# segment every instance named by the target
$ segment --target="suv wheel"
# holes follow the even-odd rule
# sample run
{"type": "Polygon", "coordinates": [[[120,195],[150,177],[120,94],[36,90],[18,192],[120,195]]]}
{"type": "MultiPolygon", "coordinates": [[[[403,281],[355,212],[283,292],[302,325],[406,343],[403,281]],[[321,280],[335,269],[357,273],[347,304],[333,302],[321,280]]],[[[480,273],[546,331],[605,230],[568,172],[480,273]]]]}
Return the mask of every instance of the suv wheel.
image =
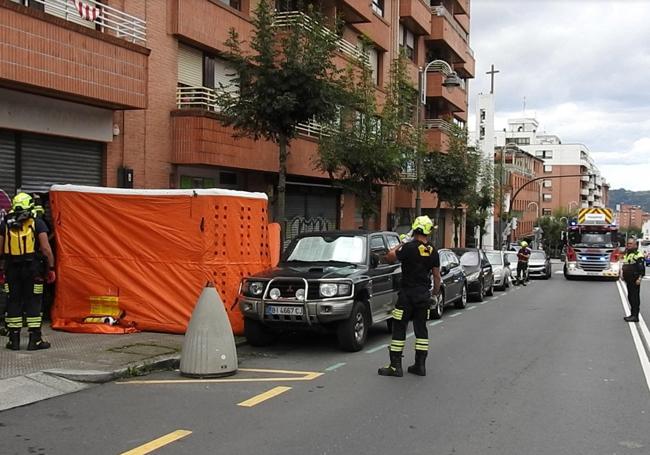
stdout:
{"type": "Polygon", "coordinates": [[[467,304],[467,286],[465,283],[462,288],[461,295],[460,299],[455,303],[455,307],[458,309],[462,309],[466,308],[467,304]]]}
{"type": "Polygon", "coordinates": [[[366,309],[363,304],[359,302],[355,302],[349,319],[341,322],[338,327],[337,332],[338,340],[341,348],[347,351],[355,352],[361,350],[365,344],[370,323],[366,309]]]}
{"type": "Polygon", "coordinates": [[[274,332],[255,319],[244,318],[244,335],[249,343],[253,346],[267,346],[273,343],[276,337],[274,332]]]}
{"type": "Polygon", "coordinates": [[[485,291],[484,289],[484,285],[482,281],[480,281],[479,284],[479,292],[475,295],[476,301],[481,302],[484,300],[485,291]]]}
{"type": "Polygon", "coordinates": [[[444,302],[445,300],[444,291],[441,291],[439,295],[435,298],[436,302],[435,306],[430,310],[430,318],[436,320],[441,319],[444,311],[444,302]]]}

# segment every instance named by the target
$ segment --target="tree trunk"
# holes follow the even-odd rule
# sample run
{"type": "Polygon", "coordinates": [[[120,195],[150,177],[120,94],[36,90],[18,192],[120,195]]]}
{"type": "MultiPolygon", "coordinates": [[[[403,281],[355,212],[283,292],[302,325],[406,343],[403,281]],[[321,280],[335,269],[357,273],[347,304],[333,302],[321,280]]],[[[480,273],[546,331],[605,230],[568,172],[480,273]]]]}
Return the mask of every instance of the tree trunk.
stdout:
{"type": "Polygon", "coordinates": [[[286,216],[285,212],[286,198],[286,180],[287,168],[288,146],[288,141],[285,135],[279,136],[279,169],[275,217],[276,221],[280,223],[281,227],[283,241],[287,239],[286,226],[286,216]]]}
{"type": "Polygon", "coordinates": [[[437,195],[437,204],[434,213],[434,225],[438,226],[438,228],[435,232],[435,237],[436,241],[433,243],[437,243],[436,248],[444,248],[444,238],[442,238],[442,231],[440,227],[440,223],[439,221],[440,217],[440,213],[441,201],[440,197],[437,195]]]}
{"type": "Polygon", "coordinates": [[[458,214],[458,210],[459,209],[455,208],[453,209],[454,213],[454,218],[453,216],[454,222],[454,245],[457,249],[459,246],[459,242],[458,244],[459,239],[459,235],[458,231],[460,224],[460,222],[458,214]]]}

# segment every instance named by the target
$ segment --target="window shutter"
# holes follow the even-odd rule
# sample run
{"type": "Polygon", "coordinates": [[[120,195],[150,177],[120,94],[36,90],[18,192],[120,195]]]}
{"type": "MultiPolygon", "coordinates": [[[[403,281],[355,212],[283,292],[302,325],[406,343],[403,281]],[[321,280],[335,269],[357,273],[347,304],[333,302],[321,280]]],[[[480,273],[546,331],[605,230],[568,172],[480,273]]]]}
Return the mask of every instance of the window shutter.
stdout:
{"type": "Polygon", "coordinates": [[[378,51],[374,48],[369,48],[368,51],[369,63],[372,70],[373,80],[374,84],[378,84],[379,79],[378,68],[378,51]]]}
{"type": "Polygon", "coordinates": [[[201,51],[179,43],[178,64],[178,82],[188,86],[197,87],[203,86],[203,55],[201,51]]]}
{"type": "Polygon", "coordinates": [[[414,48],[414,44],[415,38],[414,40],[414,35],[410,30],[406,29],[406,46],[412,49],[414,48]]]}
{"type": "Polygon", "coordinates": [[[230,66],[226,60],[219,58],[214,58],[214,88],[218,90],[222,84],[226,88],[228,92],[238,92],[237,88],[233,86],[232,80],[235,74],[235,70],[230,66]]]}

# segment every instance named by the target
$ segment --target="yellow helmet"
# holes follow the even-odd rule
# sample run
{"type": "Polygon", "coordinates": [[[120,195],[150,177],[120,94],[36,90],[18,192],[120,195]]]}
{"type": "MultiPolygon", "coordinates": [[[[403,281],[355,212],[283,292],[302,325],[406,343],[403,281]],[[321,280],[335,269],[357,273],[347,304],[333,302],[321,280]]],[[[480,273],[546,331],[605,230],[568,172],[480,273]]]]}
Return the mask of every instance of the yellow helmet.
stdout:
{"type": "Polygon", "coordinates": [[[414,221],[412,225],[412,230],[415,232],[420,232],[425,235],[430,235],[432,231],[434,226],[432,220],[427,216],[418,216],[414,221]]]}
{"type": "Polygon", "coordinates": [[[14,197],[12,201],[12,211],[16,212],[27,211],[31,211],[34,206],[34,202],[32,197],[28,193],[21,192],[14,197]]]}
{"type": "Polygon", "coordinates": [[[526,241],[522,241],[521,244],[521,246],[525,248],[526,246],[527,248],[528,244],[526,241]]]}

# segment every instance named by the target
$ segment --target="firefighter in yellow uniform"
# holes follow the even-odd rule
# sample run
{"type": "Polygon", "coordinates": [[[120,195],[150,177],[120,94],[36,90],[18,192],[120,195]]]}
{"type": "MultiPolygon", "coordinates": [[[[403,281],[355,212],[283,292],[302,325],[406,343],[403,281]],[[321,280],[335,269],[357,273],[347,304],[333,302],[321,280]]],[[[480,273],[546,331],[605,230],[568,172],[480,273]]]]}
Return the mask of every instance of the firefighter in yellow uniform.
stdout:
{"type": "Polygon", "coordinates": [[[433,295],[437,295],[440,290],[441,283],[439,254],[429,242],[427,237],[433,232],[433,223],[428,216],[419,216],[412,225],[412,239],[395,247],[386,256],[387,262],[401,261],[402,269],[402,276],[397,305],[393,311],[392,340],[389,349],[390,364],[378,370],[378,375],[399,377],[403,376],[402,363],[402,354],[405,344],[408,321],[412,319],[415,336],[415,363],[408,367],[408,372],[421,376],[427,375],[425,366],[429,343],[427,326],[428,312],[432,296],[431,292],[431,276],[434,283],[433,295]]]}
{"type": "Polygon", "coordinates": [[[25,317],[29,333],[28,350],[48,349],[51,345],[42,339],[41,329],[42,321],[41,309],[43,288],[43,275],[38,250],[47,258],[48,270],[44,279],[49,283],[55,282],[54,258],[48,238],[48,230],[44,220],[34,216],[34,202],[32,197],[25,193],[18,193],[13,200],[11,211],[0,226],[0,244],[2,248],[2,258],[0,262],[0,285],[6,281],[8,288],[6,323],[9,334],[8,350],[20,350],[20,334],[25,317]]]}

